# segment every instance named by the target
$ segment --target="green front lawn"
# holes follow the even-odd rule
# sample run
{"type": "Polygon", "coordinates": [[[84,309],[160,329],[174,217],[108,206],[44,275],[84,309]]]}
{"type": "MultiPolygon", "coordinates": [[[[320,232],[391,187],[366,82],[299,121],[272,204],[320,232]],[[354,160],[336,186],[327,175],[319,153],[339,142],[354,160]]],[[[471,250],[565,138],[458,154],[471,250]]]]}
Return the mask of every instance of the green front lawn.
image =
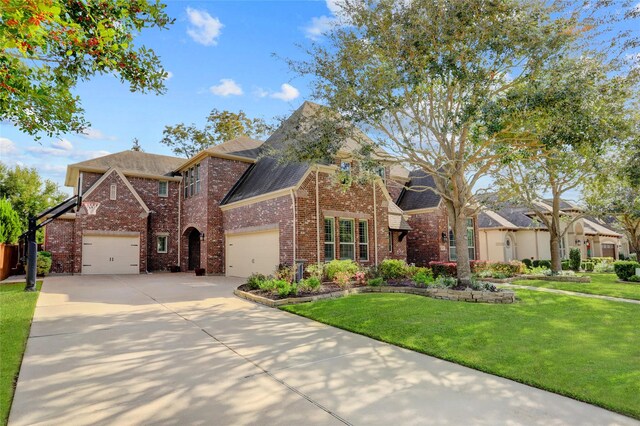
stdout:
{"type": "Polygon", "coordinates": [[[517,289],[518,302],[511,305],[482,304],[447,301],[412,295],[392,294],[365,294],[283,307],[287,311],[380,340],[585,401],[640,419],[640,334],[637,329],[640,322],[640,306],[629,304],[517,289]]]}
{"type": "MultiPolygon", "coordinates": [[[[0,407],[0,421],[2,425],[7,423],[17,377],[28,337],[39,292],[24,292],[25,283],[7,284],[0,285],[0,407]]],[[[38,291],[42,283],[38,282],[38,291]]]]}
{"type": "Polygon", "coordinates": [[[617,282],[618,279],[616,275],[611,273],[590,273],[581,275],[591,276],[591,283],[581,283],[561,282],[534,280],[526,280],[516,281],[512,284],[540,287],[585,293],[640,300],[640,283],[627,283],[617,282]]]}

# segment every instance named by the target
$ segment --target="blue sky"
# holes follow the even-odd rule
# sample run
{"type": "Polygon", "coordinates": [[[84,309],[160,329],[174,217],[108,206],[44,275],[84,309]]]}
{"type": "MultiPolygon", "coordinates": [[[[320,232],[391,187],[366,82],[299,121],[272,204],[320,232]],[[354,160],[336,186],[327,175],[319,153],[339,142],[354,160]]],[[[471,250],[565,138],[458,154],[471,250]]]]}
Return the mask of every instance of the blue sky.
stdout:
{"type": "Polygon", "coordinates": [[[243,110],[251,117],[261,117],[267,120],[290,113],[308,97],[308,82],[292,73],[284,61],[271,54],[276,53],[282,58],[303,58],[303,50],[296,45],[305,45],[317,37],[333,18],[331,1],[168,1],[166,12],[177,20],[168,30],[143,32],[136,40],[137,44],[152,48],[160,57],[171,77],[166,81],[167,93],[161,96],[132,93],[113,76],[99,76],[78,85],[75,92],[81,97],[86,119],[92,124],[86,135],[69,134],[56,138],[44,137],[38,142],[5,122],[0,130],[0,161],[10,165],[19,164],[37,168],[41,175],[58,183],[62,187],[67,164],[131,148],[131,140],[136,136],[146,152],[171,155],[171,150],[159,143],[165,126],[182,122],[202,125],[212,108],[234,111],[243,110]]]}

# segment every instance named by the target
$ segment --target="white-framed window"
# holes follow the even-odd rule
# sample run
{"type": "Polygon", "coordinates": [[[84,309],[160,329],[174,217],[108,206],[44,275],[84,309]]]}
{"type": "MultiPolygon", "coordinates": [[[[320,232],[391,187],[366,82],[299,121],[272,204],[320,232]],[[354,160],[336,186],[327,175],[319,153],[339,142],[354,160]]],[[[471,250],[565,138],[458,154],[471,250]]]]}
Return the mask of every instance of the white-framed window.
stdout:
{"type": "Polygon", "coordinates": [[[159,181],[158,184],[158,196],[163,197],[168,197],[168,181],[159,181]]]}
{"type": "Polygon", "coordinates": [[[186,170],[184,173],[183,181],[184,187],[184,198],[187,198],[189,195],[189,191],[188,193],[189,187],[189,170],[186,170]]]}
{"type": "Polygon", "coordinates": [[[195,172],[195,194],[198,194],[200,191],[200,178],[199,174],[200,164],[196,164],[194,172],[195,172]]]}
{"type": "MultiPolygon", "coordinates": [[[[469,218],[466,222],[467,239],[469,260],[476,260],[475,239],[475,232],[474,228],[473,219],[469,218]]],[[[457,260],[457,251],[455,237],[453,231],[451,227],[449,227],[449,258],[452,262],[457,260]]]]}
{"type": "Polygon", "coordinates": [[[567,257],[566,249],[565,240],[564,236],[559,238],[559,244],[560,258],[562,259],[566,259],[567,257]]]}
{"type": "Polygon", "coordinates": [[[349,161],[341,161],[340,166],[340,170],[343,172],[350,174],[351,172],[351,162],[349,161]]]}
{"type": "Polygon", "coordinates": [[[359,260],[364,261],[368,261],[369,257],[368,252],[368,224],[367,220],[360,220],[358,224],[359,226],[359,260]]]}
{"type": "Polygon", "coordinates": [[[340,259],[343,260],[349,259],[351,260],[355,260],[355,225],[353,219],[339,219],[339,231],[340,253],[340,259]]]}
{"type": "Polygon", "coordinates": [[[194,191],[195,177],[194,172],[194,168],[191,168],[189,172],[189,196],[193,196],[195,194],[194,191]]]}
{"type": "Polygon", "coordinates": [[[117,184],[111,184],[110,187],[110,200],[116,200],[117,198],[117,184]]]}
{"type": "Polygon", "coordinates": [[[335,259],[335,218],[325,218],[324,221],[325,230],[324,239],[324,247],[325,261],[327,262],[335,259]]]}
{"type": "Polygon", "coordinates": [[[168,236],[166,235],[160,235],[158,236],[157,237],[157,253],[167,253],[168,247],[168,236]]]}

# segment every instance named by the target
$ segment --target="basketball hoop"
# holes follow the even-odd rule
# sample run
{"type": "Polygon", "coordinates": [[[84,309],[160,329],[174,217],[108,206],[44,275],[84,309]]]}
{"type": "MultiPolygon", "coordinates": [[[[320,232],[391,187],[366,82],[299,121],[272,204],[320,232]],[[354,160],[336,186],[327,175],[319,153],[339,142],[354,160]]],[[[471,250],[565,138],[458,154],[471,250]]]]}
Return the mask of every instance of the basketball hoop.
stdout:
{"type": "Polygon", "coordinates": [[[100,206],[100,202],[88,201],[86,201],[81,204],[85,207],[85,209],[88,215],[95,215],[99,206],[100,206]]]}

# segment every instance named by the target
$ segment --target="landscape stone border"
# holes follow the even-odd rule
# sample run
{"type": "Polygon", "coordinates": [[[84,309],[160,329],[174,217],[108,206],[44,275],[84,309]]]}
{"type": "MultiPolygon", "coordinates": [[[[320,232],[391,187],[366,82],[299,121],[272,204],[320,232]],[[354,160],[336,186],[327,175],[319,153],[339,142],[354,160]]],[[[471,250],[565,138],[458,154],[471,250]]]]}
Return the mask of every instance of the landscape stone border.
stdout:
{"type": "Polygon", "coordinates": [[[371,293],[399,293],[419,295],[439,299],[458,301],[490,303],[510,304],[515,302],[515,292],[506,290],[496,292],[469,290],[457,290],[434,288],[424,288],[381,286],[379,287],[359,287],[322,294],[311,296],[290,298],[274,300],[237,289],[233,291],[235,295],[241,298],[275,308],[286,305],[311,302],[319,300],[343,297],[350,294],[371,293]]]}

